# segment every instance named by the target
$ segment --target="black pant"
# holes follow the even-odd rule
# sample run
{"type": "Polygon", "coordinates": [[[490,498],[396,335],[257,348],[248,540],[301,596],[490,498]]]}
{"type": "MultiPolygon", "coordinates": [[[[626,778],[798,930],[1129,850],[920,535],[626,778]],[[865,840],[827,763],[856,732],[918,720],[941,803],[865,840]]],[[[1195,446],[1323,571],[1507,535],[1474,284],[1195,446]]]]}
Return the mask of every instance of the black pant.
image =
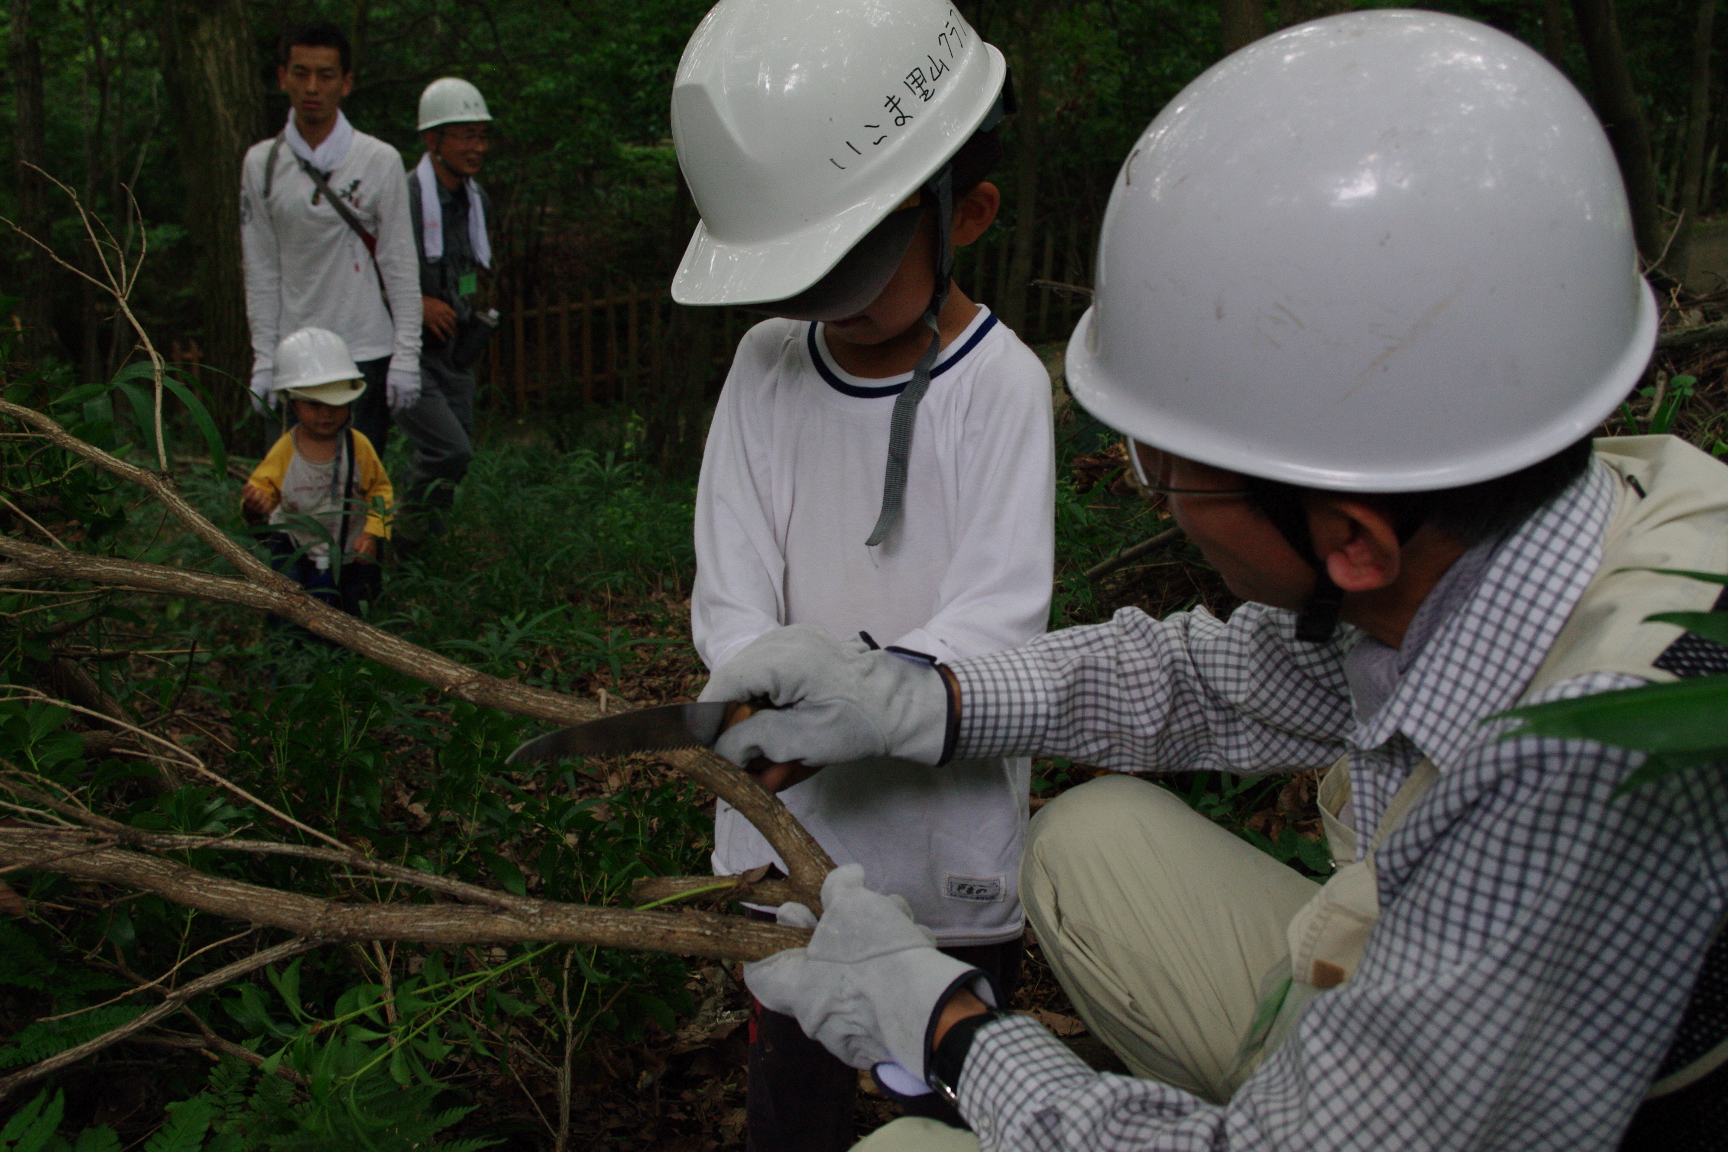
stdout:
{"type": "Polygon", "coordinates": [[[352,426],[367,437],[381,460],[385,454],[385,443],[392,422],[387,393],[387,375],[390,358],[386,357],[356,363],[368,387],[353,404],[352,426]]]}
{"type": "MultiPolygon", "coordinates": [[[[829,1053],[820,1043],[806,1037],[795,1018],[765,1009],[753,997],[749,1032],[746,1143],[747,1152],[843,1152],[856,1142],[853,1119],[858,1072],[829,1053]]],[[[945,954],[994,975],[1005,998],[1011,996],[1018,981],[1024,953],[1023,939],[1018,938],[996,945],[940,949],[945,954]]],[[[905,1114],[937,1119],[956,1127],[966,1127],[958,1113],[939,1095],[931,1092],[904,1105],[905,1114]]],[[[752,918],[772,920],[772,915],[751,911],[752,918]]]]}
{"type": "MultiPolygon", "coordinates": [[[[321,601],[351,615],[359,616],[361,602],[375,600],[381,585],[381,577],[376,565],[348,557],[335,578],[327,568],[321,574],[313,562],[303,554],[295,557],[297,547],[287,532],[271,532],[264,539],[271,556],[271,566],[310,592],[321,601]]],[[[270,618],[272,626],[278,626],[283,622],[272,614],[270,618]]]]}

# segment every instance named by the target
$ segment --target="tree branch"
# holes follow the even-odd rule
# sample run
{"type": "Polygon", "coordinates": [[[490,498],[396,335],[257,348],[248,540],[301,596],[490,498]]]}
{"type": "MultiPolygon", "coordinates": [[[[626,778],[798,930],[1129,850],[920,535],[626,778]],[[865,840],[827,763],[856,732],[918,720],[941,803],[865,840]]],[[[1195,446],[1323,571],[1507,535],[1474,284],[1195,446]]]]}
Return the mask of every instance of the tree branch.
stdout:
{"type": "Polygon", "coordinates": [[[628,910],[515,898],[510,908],[446,904],[344,904],[204,873],[171,861],[113,846],[52,860],[44,859],[66,850],[70,834],[45,829],[0,827],[0,865],[20,864],[81,879],[143,890],[213,915],[289,931],[324,942],[395,940],[426,944],[507,944],[554,942],[735,960],[754,960],[806,943],[808,933],[739,917],[692,911],[670,912],[628,910]]]}
{"type": "MultiPolygon", "coordinates": [[[[92,554],[61,551],[0,535],[0,554],[45,578],[82,581],[143,592],[204,599],[272,613],[468,703],[562,725],[585,722],[602,715],[595,703],[481,673],[323,604],[240,549],[247,563],[263,571],[258,582],[92,554]]],[[[727,801],[759,829],[788,865],[789,882],[805,904],[818,909],[821,883],[834,864],[778,799],[766,791],[750,776],[705,748],[661,753],[660,759],[727,801]]],[[[239,546],[188,506],[185,512],[234,549],[239,546]]],[[[8,414],[18,406],[0,400],[0,413],[8,414]]],[[[151,482],[155,475],[132,469],[151,482]]]]}
{"type": "Polygon", "coordinates": [[[147,1027],[178,1010],[181,1005],[199,994],[219,987],[245,974],[311,950],[323,942],[317,939],[295,938],[214,971],[177,989],[158,1004],[127,1023],[21,1070],[0,1080],[0,1100],[16,1089],[81,1060],[147,1027]]]}

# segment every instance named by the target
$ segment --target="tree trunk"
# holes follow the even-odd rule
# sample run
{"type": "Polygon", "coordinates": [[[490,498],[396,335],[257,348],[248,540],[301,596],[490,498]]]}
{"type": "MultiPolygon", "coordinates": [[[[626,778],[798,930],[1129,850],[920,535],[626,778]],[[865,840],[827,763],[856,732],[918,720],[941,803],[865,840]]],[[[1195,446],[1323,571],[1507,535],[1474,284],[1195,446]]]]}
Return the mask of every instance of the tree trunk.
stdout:
{"type": "Polygon", "coordinates": [[[1634,91],[1616,19],[1613,0],[1572,0],[1574,15],[1590,69],[1595,107],[1613,146],[1627,190],[1637,246],[1647,262],[1659,259],[1663,244],[1648,131],[1634,91]]]}
{"type": "Polygon", "coordinates": [[[1044,6],[1041,0],[1034,0],[1023,7],[1017,25],[1019,45],[1015,84],[1020,105],[1014,119],[1015,145],[1015,222],[1009,270],[994,302],[1005,324],[1029,340],[1033,335],[1025,331],[1026,307],[1037,239],[1038,216],[1037,209],[1040,157],[1040,109],[1042,61],[1041,25],[1044,6]]]}
{"type": "Polygon", "coordinates": [[[1687,247],[1701,207],[1701,194],[1705,170],[1710,108],[1710,61],[1715,0],[1699,0],[1692,55],[1690,104],[1682,157],[1680,185],[1680,218],[1666,264],[1676,274],[1683,274],[1689,266],[1687,247]]]}
{"type": "Polygon", "coordinates": [[[1264,0],[1220,0],[1221,42],[1223,55],[1228,55],[1265,35],[1265,19],[1264,0]]]}
{"type": "MultiPolygon", "coordinates": [[[[48,241],[48,182],[29,165],[43,166],[45,159],[45,126],[44,73],[39,40],[31,23],[31,0],[12,0],[10,57],[16,125],[13,150],[18,192],[18,223],[28,234],[48,241]]],[[[25,243],[24,258],[16,265],[19,277],[7,293],[22,297],[17,316],[26,331],[24,352],[33,356],[47,351],[58,343],[50,327],[53,267],[46,251],[25,243]]]]}
{"type": "Polygon", "coordinates": [[[246,315],[240,238],[239,203],[240,170],[246,148],[263,134],[263,101],[250,27],[239,0],[168,0],[161,36],[185,188],[185,218],[197,257],[197,276],[204,310],[201,340],[205,367],[217,370],[205,379],[210,402],[220,426],[227,428],[242,414],[252,358],[246,315]]]}
{"type": "Polygon", "coordinates": [[[1563,20],[1564,16],[1562,0],[1543,0],[1543,51],[1548,60],[1558,69],[1565,70],[1564,60],[1565,44],[1563,20]]]}

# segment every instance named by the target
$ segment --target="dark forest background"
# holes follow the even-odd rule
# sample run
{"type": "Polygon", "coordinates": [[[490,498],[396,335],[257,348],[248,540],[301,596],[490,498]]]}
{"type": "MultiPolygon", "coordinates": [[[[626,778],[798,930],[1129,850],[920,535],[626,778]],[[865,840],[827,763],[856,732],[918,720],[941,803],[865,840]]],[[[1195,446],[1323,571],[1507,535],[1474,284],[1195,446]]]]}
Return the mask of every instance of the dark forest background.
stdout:
{"type": "MultiPolygon", "coordinates": [[[[249,364],[237,242],[237,167],[247,145],[276,131],[287,110],[274,78],[276,36],[293,21],[326,18],[348,29],[356,49],[357,87],[345,107],[356,126],[400,146],[408,164],[420,151],[412,123],[419,90],[438,75],[462,75],[482,87],[497,117],[494,151],[483,178],[496,201],[497,274],[488,290],[507,312],[543,297],[663,289],[695,221],[668,138],[667,97],[682,45],[707,7],[705,0],[356,0],[347,4],[229,0],[8,0],[0,106],[8,167],[0,188],[0,212],[76,259],[89,259],[68,201],[27,166],[35,163],[71,187],[124,238],[147,237],[151,251],[134,305],[163,348],[194,346],[212,404],[229,423],[242,413],[238,384],[249,364]]],[[[1023,110],[1007,127],[1002,221],[961,267],[962,278],[1032,340],[1063,337],[1078,299],[1033,281],[1087,284],[1093,239],[1111,177],[1134,137],[1176,91],[1231,47],[1283,26],[1359,6],[1340,0],[959,0],[969,20],[1009,56],[1023,110]]],[[[1708,67],[1727,31],[1713,27],[1714,0],[1467,0],[1438,6],[1511,32],[1547,53],[1597,103],[1622,153],[1648,258],[1659,257],[1683,208],[1689,221],[1719,210],[1728,192],[1722,86],[1708,67]]],[[[105,379],[136,354],[130,332],[109,301],[13,236],[0,237],[0,289],[25,299],[17,317],[34,351],[66,360],[84,380],[105,379]]],[[[668,305],[667,362],[657,361],[652,387],[678,405],[695,403],[716,384],[726,348],[713,316],[684,314],[668,305]]]]}

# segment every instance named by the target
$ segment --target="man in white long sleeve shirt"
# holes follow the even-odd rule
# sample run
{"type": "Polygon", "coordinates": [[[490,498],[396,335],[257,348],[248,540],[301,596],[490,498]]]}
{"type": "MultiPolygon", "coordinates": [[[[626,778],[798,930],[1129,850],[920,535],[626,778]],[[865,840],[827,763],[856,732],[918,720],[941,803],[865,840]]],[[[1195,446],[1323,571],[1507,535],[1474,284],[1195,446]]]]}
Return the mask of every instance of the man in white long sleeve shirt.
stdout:
{"type": "Polygon", "coordinates": [[[422,318],[419,270],[401,157],[391,145],[353,129],[339,106],[353,85],[352,53],[346,37],[332,24],[299,26],[282,36],[278,80],[293,105],[282,133],[249,149],[242,168],[241,219],[249,327],[255,355],[251,390],[263,412],[270,392],[276,346],[284,334],[306,327],[324,328],[342,336],[369,385],[354,415],[355,425],[383,452],[391,411],[412,407],[420,392],[419,358],[422,318]],[[332,204],[313,171],[341,203],[332,204]]]}
{"type": "MultiPolygon", "coordinates": [[[[742,302],[773,315],[741,340],[710,430],[697,497],[692,629],[699,652],[713,670],[764,634],[797,624],[879,644],[926,662],[1011,648],[1042,632],[1048,615],[1053,561],[1053,450],[1049,378],[1036,356],[988,310],[951,284],[953,246],[973,242],[995,216],[1000,193],[983,178],[1002,151],[992,130],[1006,69],[942,3],[896,0],[871,13],[838,1],[740,0],[717,7],[687,48],[674,92],[674,139],[703,218],[673,290],[686,303],[742,302]],[[871,137],[857,136],[852,211],[823,199],[838,164],[814,174],[788,158],[786,129],[821,122],[838,90],[851,108],[877,109],[876,47],[885,66],[934,47],[954,62],[924,96],[900,87],[901,132],[887,115],[877,137],[899,136],[899,151],[863,156],[871,137]],[[729,142],[789,159],[777,180],[792,204],[767,211],[748,237],[769,277],[792,270],[795,280],[753,284],[713,263],[739,213],[763,209],[747,166],[712,160],[729,142]],[[726,117],[735,128],[705,120],[703,110],[739,96],[729,72],[785,76],[784,99],[743,97],[726,117]],[[845,57],[822,50],[846,29],[879,40],[845,57]],[[801,220],[818,222],[797,236],[766,237],[801,220]],[[816,83],[791,83],[812,68],[824,76],[816,83]]],[[[1012,987],[1019,967],[1023,922],[1016,881],[1027,815],[1029,761],[1024,757],[983,757],[940,772],[902,759],[869,756],[787,787],[780,796],[835,860],[861,865],[872,886],[906,900],[943,948],[1012,987]]],[[[804,1036],[792,1018],[762,1010],[752,1017],[746,1135],[749,1152],[828,1152],[850,1146],[856,1073],[804,1036]]],[[[757,831],[722,802],[716,814],[715,871],[730,875],[781,862],[757,831]]],[[[911,1111],[946,1107],[915,1083],[911,1111]]]]}
{"type": "Polygon", "coordinates": [[[1370,11],[1311,22],[1242,49],[1174,98],[1118,171],[1100,239],[1096,296],[1067,349],[1067,377],[1078,402],[1126,434],[1137,471],[1244,604],[1223,622],[1201,609],[1154,621],[1134,609],[1006,651],[923,669],[796,627],[766,634],[713,676],[710,698],[774,702],[724,733],[715,749],[734,761],[836,763],[867,752],[922,761],[1021,753],[1064,755],[1119,771],[1217,769],[1250,775],[1329,766],[1318,796],[1335,872],[1321,885],[1255,851],[1151,782],[1108,776],[1062,795],[1032,821],[1020,880],[1029,922],[1077,1011],[1135,1075],[1097,1074],[1028,1017],[1002,1012],[985,979],[930,947],[906,913],[842,867],[824,883],[822,917],[788,903],[780,921],[815,929],[809,944],[745,966],[752,993],[860,1068],[891,1061],[955,1097],[976,1136],[901,1119],[869,1137],[868,1152],[1228,1152],[1427,1149],[1437,1152],[1714,1152],[1728,1124],[1728,778],[1717,764],[1631,781],[1645,754],[1581,737],[1588,724],[1514,730],[1505,710],[1634,688],[1619,709],[1669,700],[1671,728],[1713,736],[1705,712],[1682,713],[1687,678],[1728,672],[1728,647],[1711,639],[1728,561],[1728,467],[1673,437],[1584,438],[1639,381],[1656,339],[1657,302],[1638,273],[1622,182],[1604,131],[1569,81],[1526,45],[1477,23],[1429,12],[1370,11]]]}

